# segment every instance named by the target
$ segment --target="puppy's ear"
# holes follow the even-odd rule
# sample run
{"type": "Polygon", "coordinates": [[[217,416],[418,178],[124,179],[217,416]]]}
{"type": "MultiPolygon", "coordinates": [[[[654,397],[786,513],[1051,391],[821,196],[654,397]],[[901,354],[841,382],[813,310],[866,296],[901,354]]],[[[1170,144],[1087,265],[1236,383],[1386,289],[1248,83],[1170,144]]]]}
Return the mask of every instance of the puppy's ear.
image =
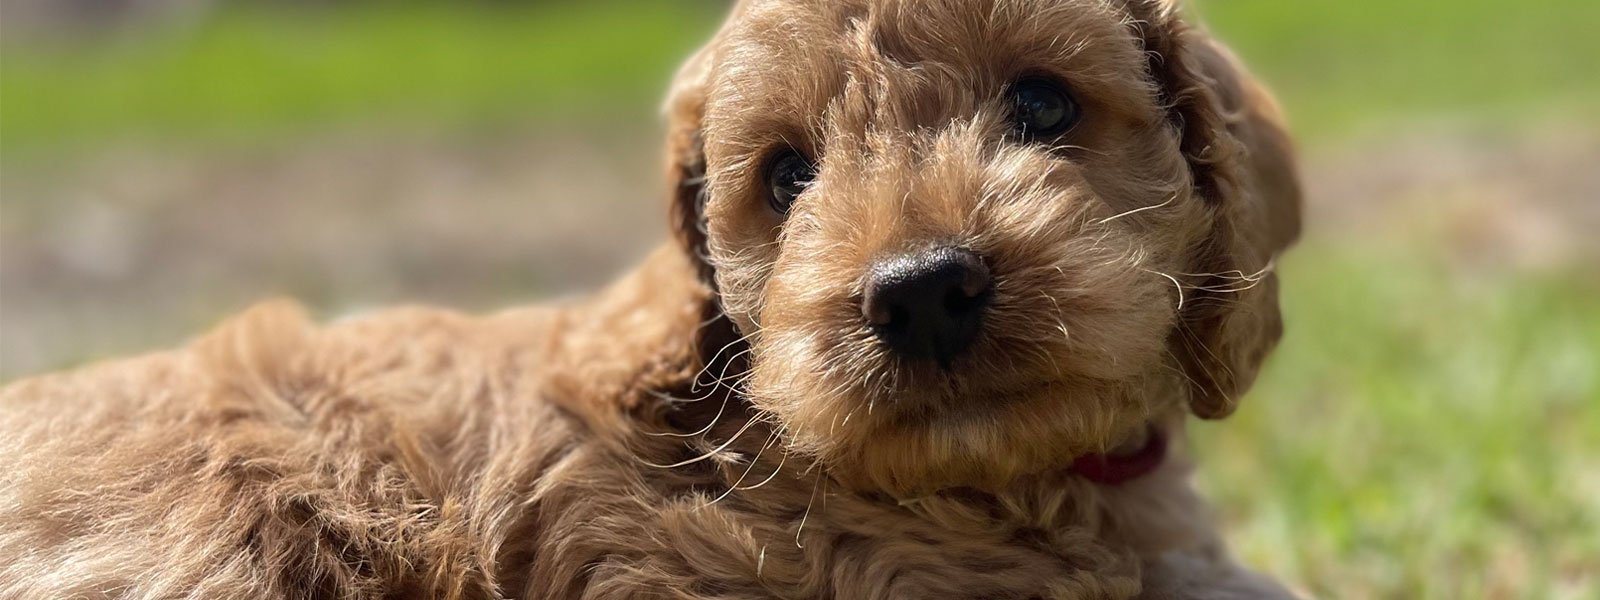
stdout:
{"type": "Polygon", "coordinates": [[[706,165],[702,137],[702,125],[711,74],[711,57],[715,45],[715,41],[693,55],[678,72],[670,89],[665,108],[667,123],[667,146],[666,150],[669,199],[669,217],[674,239],[696,265],[700,275],[706,283],[714,285],[706,248],[706,232],[703,218],[706,195],[706,165]]]}
{"type": "Polygon", "coordinates": [[[1208,237],[1194,252],[1190,273],[1202,274],[1186,301],[1173,348],[1192,384],[1189,404],[1197,416],[1210,419],[1228,416],[1251,385],[1263,360],[1282,334],[1277,278],[1271,269],[1277,256],[1298,237],[1300,226],[1300,187],[1291,145],[1279,109],[1269,94],[1243,69],[1235,57],[1203,31],[1185,24],[1174,0],[1127,0],[1149,58],[1150,73],[1161,89],[1197,192],[1207,202],[1212,218],[1208,237]]]}
{"type": "MultiPolygon", "coordinates": [[[[706,163],[702,134],[704,117],[712,75],[712,63],[723,34],[719,32],[712,41],[690,58],[679,70],[670,89],[665,107],[667,122],[667,175],[669,190],[669,218],[675,243],[691,264],[706,295],[696,322],[694,364],[701,381],[685,380],[683,384],[695,384],[697,389],[725,390],[726,386],[715,385],[715,380],[721,373],[738,372],[743,367],[729,364],[743,361],[742,340],[732,323],[722,311],[717,296],[714,272],[709,259],[704,209],[707,198],[706,163]]],[[[715,419],[715,415],[698,413],[692,408],[680,412],[673,417],[693,426],[685,430],[699,429],[704,423],[695,419],[715,419]]],[[[742,2],[735,5],[730,20],[737,17],[744,7],[742,2]]],[[[694,404],[721,405],[717,401],[694,404]]]]}

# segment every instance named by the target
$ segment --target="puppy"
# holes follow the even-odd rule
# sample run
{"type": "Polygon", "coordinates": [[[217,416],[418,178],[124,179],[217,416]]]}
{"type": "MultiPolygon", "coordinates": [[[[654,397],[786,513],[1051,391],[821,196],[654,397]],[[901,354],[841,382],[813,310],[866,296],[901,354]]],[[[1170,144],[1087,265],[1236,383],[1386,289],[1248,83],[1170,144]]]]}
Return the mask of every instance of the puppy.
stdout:
{"type": "Polygon", "coordinates": [[[1289,144],[1274,103],[1212,39],[1185,24],[1167,0],[747,0],[681,72],[668,98],[673,240],[613,286],[582,302],[475,318],[415,307],[315,329],[292,304],[254,308],[186,348],[15,383],[0,404],[0,598],[1289,598],[1281,587],[1230,562],[1187,480],[1183,420],[1229,415],[1281,332],[1272,262],[1298,234],[1299,196],[1289,144]]]}

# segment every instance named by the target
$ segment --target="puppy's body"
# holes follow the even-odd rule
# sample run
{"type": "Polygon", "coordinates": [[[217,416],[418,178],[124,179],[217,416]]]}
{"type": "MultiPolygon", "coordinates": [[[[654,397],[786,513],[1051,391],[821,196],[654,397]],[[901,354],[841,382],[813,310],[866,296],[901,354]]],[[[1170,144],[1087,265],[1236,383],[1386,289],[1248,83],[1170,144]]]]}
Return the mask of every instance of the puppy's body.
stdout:
{"type": "Polygon", "coordinates": [[[618,283],[583,303],[472,318],[426,309],[404,310],[314,329],[289,305],[257,308],[183,350],[20,382],[0,398],[0,503],[0,597],[573,598],[1253,598],[1287,596],[1279,587],[1232,564],[1216,539],[1181,456],[1183,419],[1227,415],[1279,333],[1271,259],[1296,236],[1299,201],[1289,151],[1272,102],[1220,49],[1185,28],[1159,0],[755,0],[739,4],[724,31],[684,69],[671,97],[675,240],[618,283]],[[875,273],[932,244],[963,257],[983,326],[929,363],[884,333],[898,312],[871,310],[875,273]],[[1050,139],[1023,139],[1007,128],[1003,99],[1015,83],[1059,76],[1085,109],[1083,123],[1050,139]],[[1121,482],[1098,480],[1073,467],[1079,457],[1137,447],[1150,430],[1171,449],[1153,469],[1121,482]],[[763,166],[801,151],[817,175],[781,204],[762,199],[763,166]]]}
{"type": "Polygon", "coordinates": [[[318,329],[289,304],[259,306],[184,349],[21,382],[0,398],[0,457],[15,467],[0,477],[0,597],[17,598],[829,598],[1127,598],[1165,582],[1206,583],[1175,598],[1257,597],[1276,589],[1225,562],[1177,458],[1136,482],[1110,488],[1062,473],[1042,474],[995,493],[960,490],[903,501],[838,489],[802,457],[783,456],[770,427],[735,407],[712,423],[720,396],[698,400],[696,428],[712,425],[705,439],[733,443],[712,459],[667,469],[710,445],[685,445],[669,415],[686,413],[662,392],[687,392],[697,368],[687,352],[707,290],[695,284],[680,253],[667,249],[596,299],[565,308],[521,310],[479,319],[428,309],[404,309],[318,329]]]}

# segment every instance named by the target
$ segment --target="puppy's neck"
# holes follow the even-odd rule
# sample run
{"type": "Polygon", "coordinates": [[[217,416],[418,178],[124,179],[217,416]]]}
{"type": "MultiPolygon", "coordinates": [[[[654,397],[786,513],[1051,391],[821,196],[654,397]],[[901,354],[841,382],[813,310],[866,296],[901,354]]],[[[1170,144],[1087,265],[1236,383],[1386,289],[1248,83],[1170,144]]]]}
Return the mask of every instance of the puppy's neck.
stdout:
{"type": "Polygon", "coordinates": [[[1069,471],[1090,481],[1105,485],[1120,485],[1151,474],[1166,460],[1168,449],[1166,432],[1154,423],[1138,428],[1123,441],[1107,452],[1080,456],[1069,466],[1069,471]]]}

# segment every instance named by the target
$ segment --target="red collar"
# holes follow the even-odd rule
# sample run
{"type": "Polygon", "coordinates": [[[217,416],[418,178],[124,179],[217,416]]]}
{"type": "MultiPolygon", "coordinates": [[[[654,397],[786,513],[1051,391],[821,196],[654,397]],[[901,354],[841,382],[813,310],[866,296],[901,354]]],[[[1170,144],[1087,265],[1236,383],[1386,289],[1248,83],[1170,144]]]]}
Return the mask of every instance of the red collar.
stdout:
{"type": "Polygon", "coordinates": [[[1071,470],[1078,475],[1093,482],[1111,485],[1120,484],[1148,474],[1160,466],[1165,457],[1167,446],[1166,435],[1161,429],[1152,425],[1149,429],[1143,446],[1131,453],[1117,455],[1101,454],[1092,454],[1080,456],[1073,461],[1071,470]]]}

